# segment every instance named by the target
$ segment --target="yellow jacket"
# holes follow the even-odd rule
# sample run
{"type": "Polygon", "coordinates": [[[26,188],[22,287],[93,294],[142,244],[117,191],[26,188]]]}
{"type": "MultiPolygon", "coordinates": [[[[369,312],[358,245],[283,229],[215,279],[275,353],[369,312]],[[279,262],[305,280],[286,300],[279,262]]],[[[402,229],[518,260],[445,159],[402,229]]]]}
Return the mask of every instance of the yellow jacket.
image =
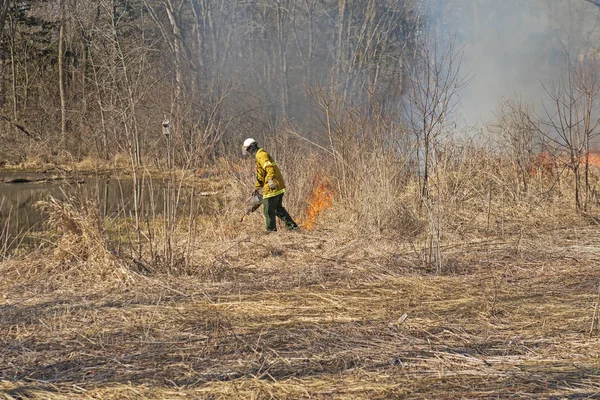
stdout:
{"type": "Polygon", "coordinates": [[[260,147],[255,156],[256,164],[256,181],[255,186],[257,190],[263,187],[263,198],[270,198],[281,194],[286,191],[283,177],[277,165],[267,152],[260,147]],[[269,187],[268,182],[272,178],[277,186],[275,190],[273,190],[269,187]]]}

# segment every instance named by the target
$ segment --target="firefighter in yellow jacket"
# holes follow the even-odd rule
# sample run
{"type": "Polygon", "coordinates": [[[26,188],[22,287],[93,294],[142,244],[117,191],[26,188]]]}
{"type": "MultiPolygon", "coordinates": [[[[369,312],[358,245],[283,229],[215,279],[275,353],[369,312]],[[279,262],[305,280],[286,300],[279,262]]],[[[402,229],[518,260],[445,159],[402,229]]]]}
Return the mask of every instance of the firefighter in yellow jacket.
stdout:
{"type": "Polygon", "coordinates": [[[291,217],[282,204],[283,195],[286,191],[283,177],[276,163],[265,150],[259,147],[257,142],[251,138],[247,138],[243,144],[243,150],[254,156],[256,164],[256,172],[255,195],[262,187],[263,191],[262,195],[263,197],[264,214],[266,219],[266,228],[267,232],[273,232],[277,230],[276,225],[276,217],[281,219],[289,230],[299,230],[298,226],[291,217]]]}

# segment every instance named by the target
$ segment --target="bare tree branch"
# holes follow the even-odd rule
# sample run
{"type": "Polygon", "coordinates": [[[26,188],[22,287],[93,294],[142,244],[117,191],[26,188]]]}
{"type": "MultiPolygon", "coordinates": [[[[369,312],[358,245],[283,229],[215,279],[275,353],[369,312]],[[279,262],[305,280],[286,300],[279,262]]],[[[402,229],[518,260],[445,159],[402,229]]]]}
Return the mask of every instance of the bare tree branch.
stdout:
{"type": "Polygon", "coordinates": [[[31,132],[23,125],[3,115],[0,115],[0,120],[4,121],[8,123],[16,128],[30,138],[36,141],[40,141],[40,136],[36,134],[31,132]]]}

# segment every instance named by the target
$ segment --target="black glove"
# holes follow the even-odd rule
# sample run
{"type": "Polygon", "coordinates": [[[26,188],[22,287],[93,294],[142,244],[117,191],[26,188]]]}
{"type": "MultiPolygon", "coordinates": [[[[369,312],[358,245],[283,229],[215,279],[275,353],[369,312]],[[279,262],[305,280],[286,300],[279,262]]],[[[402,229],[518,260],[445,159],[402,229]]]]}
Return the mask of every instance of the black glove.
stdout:
{"type": "Polygon", "coordinates": [[[268,185],[271,190],[276,190],[277,188],[277,186],[273,179],[269,179],[268,181],[268,185]]]}

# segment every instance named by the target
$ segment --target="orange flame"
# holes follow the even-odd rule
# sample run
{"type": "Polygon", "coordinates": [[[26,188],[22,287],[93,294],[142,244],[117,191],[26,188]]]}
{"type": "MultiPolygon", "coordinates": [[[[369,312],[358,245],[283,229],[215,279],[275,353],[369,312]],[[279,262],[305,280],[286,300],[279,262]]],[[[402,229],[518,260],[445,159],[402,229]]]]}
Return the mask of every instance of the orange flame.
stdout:
{"type": "Polygon", "coordinates": [[[549,152],[545,151],[537,154],[530,168],[530,175],[534,175],[541,174],[543,175],[548,174],[552,174],[556,166],[556,162],[552,155],[549,152]]]}
{"type": "Polygon", "coordinates": [[[307,209],[305,213],[305,220],[301,224],[304,230],[312,230],[314,227],[318,216],[322,211],[330,208],[333,202],[335,192],[331,186],[331,184],[327,178],[323,178],[316,181],[316,185],[309,196],[307,209]]]}
{"type": "MultiPolygon", "coordinates": [[[[592,166],[599,168],[600,168],[600,153],[598,153],[593,151],[589,153],[589,165],[592,166]]],[[[584,155],[583,158],[582,162],[584,163],[586,162],[585,157],[584,155]]]]}
{"type": "MultiPolygon", "coordinates": [[[[561,165],[571,164],[567,156],[554,157],[549,152],[540,152],[535,158],[530,168],[530,174],[532,175],[543,174],[541,175],[552,174],[561,165]]],[[[579,164],[584,165],[589,156],[589,165],[593,167],[600,168],[600,153],[591,150],[588,154],[583,154],[580,159],[579,164]]]]}

